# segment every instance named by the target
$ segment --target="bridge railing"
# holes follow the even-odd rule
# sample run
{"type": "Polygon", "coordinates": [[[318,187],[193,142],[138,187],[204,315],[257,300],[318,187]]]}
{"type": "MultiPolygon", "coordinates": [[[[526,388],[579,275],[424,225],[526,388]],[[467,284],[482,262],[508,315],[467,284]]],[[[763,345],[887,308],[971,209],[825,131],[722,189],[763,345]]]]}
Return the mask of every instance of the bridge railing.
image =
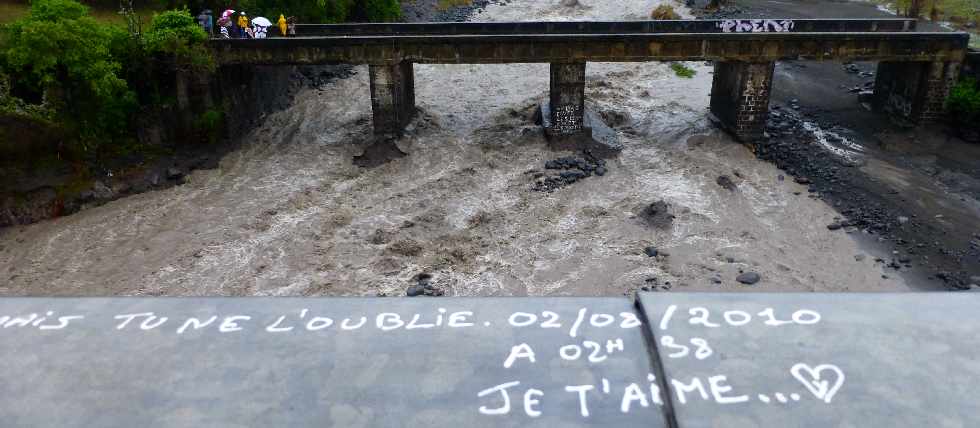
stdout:
{"type": "Polygon", "coordinates": [[[297,24],[297,35],[308,37],[324,36],[407,35],[498,35],[521,34],[589,34],[708,33],[779,32],[904,32],[916,30],[916,20],[910,19],[729,19],[725,20],[676,20],[593,22],[503,22],[481,23],[474,22],[462,23],[385,23],[363,24],[297,24]]]}

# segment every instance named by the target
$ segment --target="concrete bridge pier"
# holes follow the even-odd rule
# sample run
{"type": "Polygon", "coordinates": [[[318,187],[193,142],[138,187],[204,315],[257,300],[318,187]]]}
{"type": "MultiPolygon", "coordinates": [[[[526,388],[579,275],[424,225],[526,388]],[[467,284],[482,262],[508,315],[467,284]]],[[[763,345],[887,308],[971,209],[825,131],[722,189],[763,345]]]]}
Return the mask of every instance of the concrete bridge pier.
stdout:
{"type": "Polygon", "coordinates": [[[362,154],[354,157],[354,164],[364,167],[373,167],[407,155],[396,143],[403,134],[406,126],[414,117],[417,111],[415,103],[413,63],[406,61],[390,64],[369,64],[369,74],[374,132],[374,142],[364,149],[362,154]]]}
{"type": "Polygon", "coordinates": [[[714,120],[731,133],[741,142],[749,142],[763,137],[768,116],[768,111],[774,67],[774,62],[730,62],[720,61],[715,63],[710,103],[710,110],[714,120]]]}
{"type": "Polygon", "coordinates": [[[405,127],[412,119],[416,113],[413,63],[406,61],[393,64],[369,64],[370,84],[374,130],[375,136],[387,138],[396,138],[401,136],[405,127]]]}
{"type": "Polygon", "coordinates": [[[577,63],[550,63],[550,111],[549,120],[550,126],[546,127],[546,132],[553,137],[561,137],[570,136],[581,133],[585,130],[584,121],[585,79],[586,63],[581,62],[577,63]]]}
{"type": "Polygon", "coordinates": [[[945,112],[945,102],[950,90],[957,80],[961,66],[961,62],[897,62],[883,61],[878,64],[872,108],[876,111],[895,115],[917,123],[928,123],[941,119],[945,112]]]}
{"type": "Polygon", "coordinates": [[[540,109],[542,126],[552,149],[585,152],[597,157],[613,157],[623,149],[615,132],[607,126],[595,112],[587,111],[585,105],[585,81],[586,63],[582,62],[550,63],[550,94],[548,102],[542,104],[540,109]]]}

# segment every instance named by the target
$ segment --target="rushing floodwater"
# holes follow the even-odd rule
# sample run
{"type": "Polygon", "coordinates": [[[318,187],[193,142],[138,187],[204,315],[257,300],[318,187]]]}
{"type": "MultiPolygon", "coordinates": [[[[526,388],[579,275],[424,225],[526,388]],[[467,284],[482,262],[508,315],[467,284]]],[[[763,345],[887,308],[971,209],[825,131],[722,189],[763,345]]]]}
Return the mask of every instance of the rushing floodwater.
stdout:
{"type": "MultiPolygon", "coordinates": [[[[154,295],[403,295],[413,276],[427,271],[448,295],[618,295],[645,285],[670,283],[673,290],[745,290],[733,280],[740,270],[761,272],[763,280],[751,290],[906,290],[901,279],[884,279],[870,257],[856,262],[854,256],[862,252],[848,234],[827,232],[835,213],[822,202],[807,197],[806,188],[779,178],[779,171],[712,127],[705,118],[712,68],[698,63],[689,64],[698,74],[692,79],[677,78],[664,63],[588,65],[588,102],[615,125],[626,148],[605,177],[593,177],[553,193],[532,192],[529,171],[562,154],[550,152],[531,118],[534,106],[548,95],[548,65],[419,65],[415,67],[420,115],[403,144],[412,155],[372,170],[359,169],[350,163],[371,136],[367,70],[359,67],[355,76],[300,93],[291,108],[268,117],[242,149],[227,156],[218,169],[194,172],[185,186],[133,196],[60,219],[0,231],[0,290],[3,294],[154,295]],[[645,205],[663,198],[676,216],[671,229],[652,229],[635,217],[645,205]],[[733,193],[715,184],[719,175],[729,175],[739,187],[733,193]],[[642,250],[653,244],[670,256],[649,259],[642,250]]],[[[505,6],[491,6],[476,20],[641,19],[658,3],[590,1],[591,6],[571,9],[554,6],[558,1],[516,0],[505,6]]]]}

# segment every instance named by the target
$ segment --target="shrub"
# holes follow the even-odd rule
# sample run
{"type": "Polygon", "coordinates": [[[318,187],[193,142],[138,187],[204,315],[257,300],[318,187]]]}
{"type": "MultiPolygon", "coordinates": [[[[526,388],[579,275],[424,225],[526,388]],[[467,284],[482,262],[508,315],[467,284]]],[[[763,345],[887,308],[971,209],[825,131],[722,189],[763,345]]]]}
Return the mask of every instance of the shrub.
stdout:
{"type": "Polygon", "coordinates": [[[40,106],[67,126],[75,130],[83,149],[94,147],[104,138],[122,138],[129,129],[126,118],[135,105],[135,95],[121,76],[122,62],[113,55],[119,47],[125,45],[129,36],[121,27],[100,23],[88,16],[86,7],[73,0],[34,0],[29,15],[4,27],[0,43],[0,71],[10,77],[11,94],[19,100],[7,100],[5,104],[20,104],[40,106]]]}
{"type": "Polygon", "coordinates": [[[250,17],[264,16],[275,22],[280,14],[287,16],[296,16],[301,23],[341,23],[349,21],[355,12],[355,3],[359,0],[241,0],[239,9],[246,11],[250,17]]]}
{"type": "Polygon", "coordinates": [[[399,20],[401,17],[401,6],[399,0],[363,0],[358,5],[359,9],[358,12],[359,18],[363,19],[369,22],[390,22],[399,20]]]}
{"type": "Polygon", "coordinates": [[[220,139],[222,127],[224,123],[224,112],[220,109],[209,109],[203,113],[194,121],[193,128],[197,132],[210,144],[216,144],[220,139]]]}
{"type": "Polygon", "coordinates": [[[687,78],[692,78],[696,75],[696,71],[688,67],[682,63],[676,62],[670,63],[670,67],[678,77],[687,78]]]}
{"type": "Polygon", "coordinates": [[[658,20],[673,20],[680,19],[680,17],[671,5],[663,4],[655,8],[651,13],[651,19],[658,20]]]}
{"type": "Polygon", "coordinates": [[[146,52],[152,55],[163,55],[170,56],[177,67],[188,70],[197,71],[214,71],[215,65],[209,49],[205,45],[209,35],[196,23],[195,18],[191,16],[187,8],[179,10],[173,10],[154,15],[149,27],[143,34],[143,41],[146,52]]]}
{"type": "Polygon", "coordinates": [[[968,80],[959,83],[951,89],[950,93],[947,99],[947,105],[950,118],[956,126],[964,130],[974,131],[972,132],[980,131],[980,89],[978,89],[976,81],[968,80]]]}

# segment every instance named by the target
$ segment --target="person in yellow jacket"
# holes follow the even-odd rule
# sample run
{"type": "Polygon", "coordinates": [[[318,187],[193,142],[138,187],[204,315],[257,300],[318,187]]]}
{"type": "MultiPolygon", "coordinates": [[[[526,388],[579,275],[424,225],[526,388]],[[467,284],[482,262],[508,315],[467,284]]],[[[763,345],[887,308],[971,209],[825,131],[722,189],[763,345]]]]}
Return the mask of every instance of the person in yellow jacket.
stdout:
{"type": "Polygon", "coordinates": [[[249,26],[249,20],[244,11],[242,11],[237,21],[238,26],[239,28],[240,38],[246,38],[246,34],[247,34],[246,30],[249,26]]]}
{"type": "Polygon", "coordinates": [[[278,26],[280,30],[282,36],[286,36],[287,34],[287,24],[286,19],[283,14],[281,14],[278,20],[278,26]]]}

